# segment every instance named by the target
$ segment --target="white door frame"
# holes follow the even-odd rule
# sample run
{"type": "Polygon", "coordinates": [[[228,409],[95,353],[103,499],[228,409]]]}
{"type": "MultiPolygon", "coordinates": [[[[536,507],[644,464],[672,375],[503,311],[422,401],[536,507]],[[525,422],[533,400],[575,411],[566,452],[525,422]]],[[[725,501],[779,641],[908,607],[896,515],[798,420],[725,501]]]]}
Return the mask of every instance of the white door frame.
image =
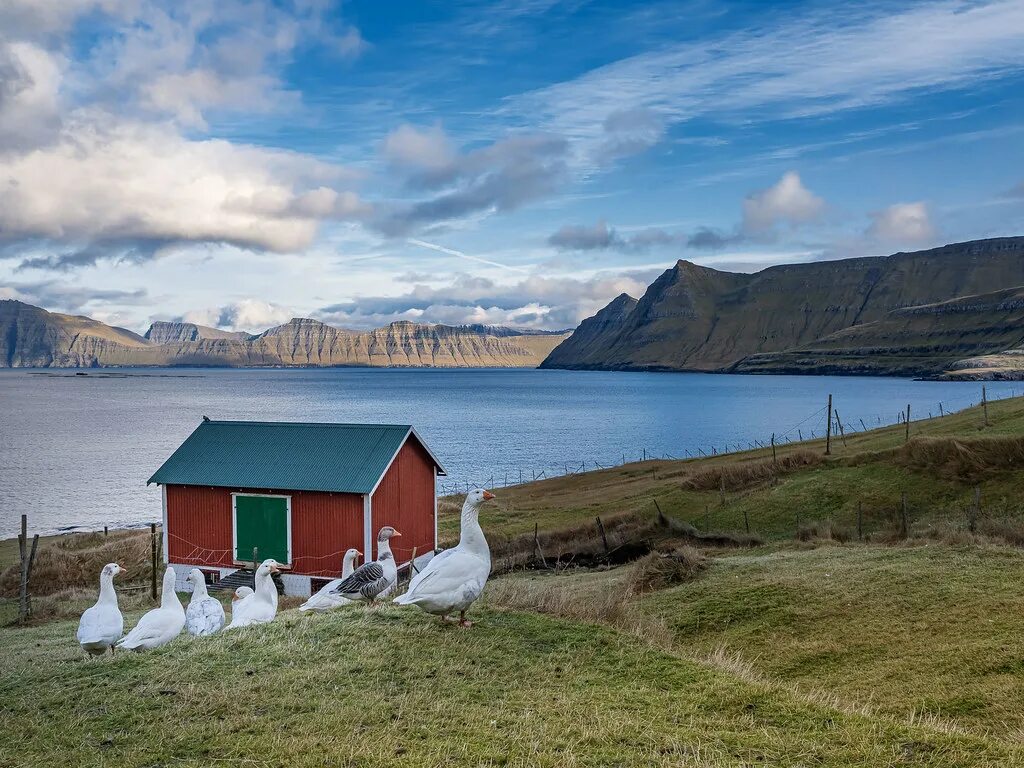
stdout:
{"type": "Polygon", "coordinates": [[[292,496],[283,494],[271,494],[232,492],[232,561],[236,563],[248,563],[248,561],[238,561],[237,556],[237,497],[286,498],[287,544],[287,562],[281,564],[291,566],[293,557],[292,544],[292,496]]]}

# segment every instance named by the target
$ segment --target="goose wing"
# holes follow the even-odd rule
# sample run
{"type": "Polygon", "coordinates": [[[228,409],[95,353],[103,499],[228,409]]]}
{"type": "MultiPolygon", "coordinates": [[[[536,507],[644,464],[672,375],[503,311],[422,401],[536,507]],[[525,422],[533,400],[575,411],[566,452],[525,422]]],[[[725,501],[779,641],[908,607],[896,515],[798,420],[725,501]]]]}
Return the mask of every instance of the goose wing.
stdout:
{"type": "Polygon", "coordinates": [[[222,605],[216,598],[208,597],[195,604],[190,604],[186,612],[187,626],[189,632],[197,637],[217,633],[225,624],[225,613],[222,605]]]}
{"type": "Polygon", "coordinates": [[[361,566],[334,588],[330,593],[352,598],[361,597],[365,599],[372,600],[389,586],[389,581],[386,576],[383,566],[378,562],[371,562],[361,566]]]}

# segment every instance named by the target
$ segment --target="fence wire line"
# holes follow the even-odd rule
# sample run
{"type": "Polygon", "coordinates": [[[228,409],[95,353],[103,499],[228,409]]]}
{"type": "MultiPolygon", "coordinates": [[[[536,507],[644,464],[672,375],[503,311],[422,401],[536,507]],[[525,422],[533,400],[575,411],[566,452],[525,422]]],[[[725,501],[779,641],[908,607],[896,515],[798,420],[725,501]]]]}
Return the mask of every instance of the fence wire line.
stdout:
{"type": "MultiPolygon", "coordinates": [[[[567,476],[584,472],[589,464],[596,469],[607,469],[625,464],[653,460],[677,459],[677,457],[664,452],[660,454],[644,449],[635,460],[623,453],[621,462],[606,464],[593,460],[581,460],[577,458],[571,461],[554,463],[540,469],[516,467],[491,474],[487,483],[480,475],[438,483],[438,496],[466,493],[472,487],[496,487],[495,478],[503,479],[502,487],[519,484],[519,477],[524,482],[567,476]]],[[[1019,396],[1017,388],[1006,393],[991,395],[986,392],[984,400],[972,395],[936,401],[940,413],[911,410],[911,423],[925,421],[938,415],[951,415],[983,403],[1009,399],[1019,396]]],[[[897,416],[877,414],[855,417],[864,428],[859,429],[845,418],[841,420],[843,433],[848,435],[861,433],[880,427],[894,426],[905,423],[905,410],[901,409],[897,416]]],[[[725,441],[724,450],[712,445],[707,453],[699,446],[692,450],[684,449],[687,458],[708,457],[769,447],[770,439],[766,440],[757,439],[738,442],[725,441]]],[[[810,437],[804,436],[799,428],[825,414],[828,406],[823,406],[784,431],[775,433],[776,443],[792,444],[795,432],[804,440],[822,438],[814,430],[810,430],[810,437]]],[[[833,415],[833,426],[840,423],[839,417],[833,415]]],[[[841,403],[832,403],[835,412],[841,403]]],[[[843,434],[833,435],[842,440],[843,434]]]]}
{"type": "MultiPolygon", "coordinates": [[[[235,549],[222,549],[206,548],[178,535],[167,531],[168,540],[173,538],[193,548],[191,553],[187,555],[175,555],[187,560],[205,560],[218,558],[222,556],[231,556],[235,553],[235,549]]],[[[343,557],[347,549],[320,556],[304,555],[296,557],[296,560],[317,562],[331,558],[343,557]]],[[[395,550],[402,552],[406,548],[395,546],[395,550]]],[[[240,560],[236,562],[250,562],[240,560]]],[[[407,550],[411,553],[412,549],[407,550]]]]}

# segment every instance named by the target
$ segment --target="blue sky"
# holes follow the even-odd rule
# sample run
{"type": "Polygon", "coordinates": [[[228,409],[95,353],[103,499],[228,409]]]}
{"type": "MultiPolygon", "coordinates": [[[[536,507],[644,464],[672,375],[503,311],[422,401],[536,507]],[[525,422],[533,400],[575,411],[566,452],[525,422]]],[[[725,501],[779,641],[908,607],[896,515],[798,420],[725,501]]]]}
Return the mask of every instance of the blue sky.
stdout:
{"type": "Polygon", "coordinates": [[[684,2],[614,3],[529,0],[465,3],[196,0],[10,0],[0,6],[0,295],[143,330],[153,319],[180,319],[256,331],[299,314],[350,327],[377,326],[398,319],[570,328],[622,291],[636,294],[679,257],[721,269],[752,271],[778,263],[892,253],[956,241],[1024,232],[1024,2],[684,2]]]}

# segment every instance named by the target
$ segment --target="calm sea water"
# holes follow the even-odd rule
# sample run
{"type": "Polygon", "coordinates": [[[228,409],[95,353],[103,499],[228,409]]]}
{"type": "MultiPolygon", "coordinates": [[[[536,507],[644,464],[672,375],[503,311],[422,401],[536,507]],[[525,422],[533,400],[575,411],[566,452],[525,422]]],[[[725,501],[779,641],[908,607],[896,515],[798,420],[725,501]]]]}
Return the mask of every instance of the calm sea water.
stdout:
{"type": "MultiPolygon", "coordinates": [[[[160,494],[144,482],[205,416],[228,419],[413,423],[448,469],[451,483],[501,485],[535,473],[560,474],[585,462],[588,468],[651,456],[681,456],[764,440],[824,433],[826,395],[831,392],[844,423],[856,428],[897,421],[897,412],[911,402],[914,417],[962,407],[980,400],[980,385],[895,379],[512,370],[336,369],[320,370],[134,370],[75,373],[67,371],[0,370],[0,538],[15,536],[20,514],[28,513],[31,532],[143,524],[160,518],[160,494]]],[[[1009,396],[1015,385],[989,383],[989,397],[1009,396]]]]}

